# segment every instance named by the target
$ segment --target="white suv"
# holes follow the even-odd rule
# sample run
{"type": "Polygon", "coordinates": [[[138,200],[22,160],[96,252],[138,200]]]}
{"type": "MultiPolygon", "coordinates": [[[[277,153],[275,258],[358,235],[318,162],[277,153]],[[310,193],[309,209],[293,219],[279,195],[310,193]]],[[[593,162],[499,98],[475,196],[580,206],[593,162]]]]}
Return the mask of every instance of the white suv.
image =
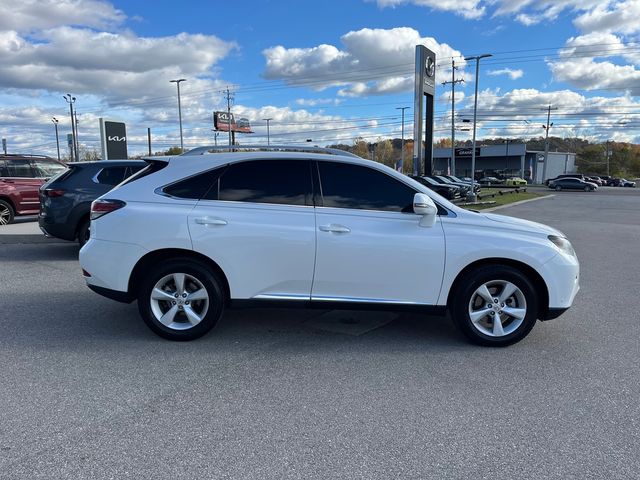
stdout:
{"type": "Polygon", "coordinates": [[[456,324],[469,339],[482,345],[505,346],[523,339],[539,319],[555,318],[570,307],[579,287],[579,264],[571,244],[561,232],[544,225],[508,217],[462,210],[419,183],[383,165],[336,151],[283,151],[274,147],[269,151],[207,153],[207,148],[164,160],[149,159],[149,166],[95,201],[92,206],[91,237],[80,253],[80,261],[88,287],[109,298],[129,302],[137,299],[141,317],[154,332],[171,340],[189,340],[202,336],[216,324],[227,306],[259,302],[267,306],[285,303],[328,308],[412,309],[439,315],[449,310],[456,324]]]}

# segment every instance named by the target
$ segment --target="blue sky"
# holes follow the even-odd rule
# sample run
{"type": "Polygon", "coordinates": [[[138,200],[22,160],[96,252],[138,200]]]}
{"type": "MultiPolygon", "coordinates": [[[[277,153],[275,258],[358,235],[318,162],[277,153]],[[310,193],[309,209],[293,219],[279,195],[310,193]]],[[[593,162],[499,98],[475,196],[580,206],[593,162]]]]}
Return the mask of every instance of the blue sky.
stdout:
{"type": "MultiPolygon", "coordinates": [[[[56,148],[51,117],[59,118],[62,133],[69,131],[68,107],[61,95],[68,92],[77,97],[80,142],[86,150],[99,149],[98,117],[126,120],[131,154],[146,152],[146,129],[151,127],[154,151],[179,144],[176,90],[171,78],[187,78],[181,86],[186,147],[213,143],[211,112],[224,106],[222,91],[229,86],[234,96],[233,113],[250,119],[256,133],[238,137],[244,143],[263,143],[266,133],[264,118],[271,118],[272,142],[297,143],[312,137],[314,144],[349,143],[360,137],[370,141],[401,136],[398,107],[413,105],[413,51],[419,42],[438,52],[438,81],[450,80],[452,56],[461,65],[465,55],[493,53],[481,66],[479,136],[533,137],[542,135],[543,107],[554,105],[554,136],[586,136],[596,140],[639,141],[639,137],[640,49],[638,43],[640,0],[390,0],[217,2],[205,1],[164,2],[81,0],[24,0],[20,3],[0,0],[4,14],[0,21],[0,134],[9,141],[10,151],[53,154],[56,148]]],[[[457,76],[467,81],[456,92],[456,125],[470,115],[474,85],[472,66],[462,64],[457,76]]],[[[436,139],[450,137],[449,87],[437,86],[436,139]]],[[[407,111],[405,131],[412,132],[412,108],[407,111]]],[[[467,132],[459,131],[456,138],[465,139],[467,132]]]]}

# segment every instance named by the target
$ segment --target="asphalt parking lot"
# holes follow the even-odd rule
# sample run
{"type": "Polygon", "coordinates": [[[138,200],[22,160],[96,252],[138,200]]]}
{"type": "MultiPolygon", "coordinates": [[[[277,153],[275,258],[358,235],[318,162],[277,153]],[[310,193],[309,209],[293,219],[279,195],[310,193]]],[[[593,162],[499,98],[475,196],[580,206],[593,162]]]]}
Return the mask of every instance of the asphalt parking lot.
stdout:
{"type": "Polygon", "coordinates": [[[581,289],[573,308],[557,320],[538,324],[524,341],[505,350],[468,345],[446,318],[429,318],[412,314],[382,314],[263,309],[230,311],[211,334],[193,343],[172,343],[154,336],[139,319],[136,306],[116,303],[88,291],[79,272],[76,244],[29,240],[29,235],[0,235],[0,479],[70,478],[229,478],[369,479],[374,478],[494,479],[591,478],[627,479],[640,477],[640,272],[640,189],[611,189],[590,193],[562,191],[552,197],[503,209],[500,213],[547,223],[564,231],[572,241],[582,264],[581,289]]]}

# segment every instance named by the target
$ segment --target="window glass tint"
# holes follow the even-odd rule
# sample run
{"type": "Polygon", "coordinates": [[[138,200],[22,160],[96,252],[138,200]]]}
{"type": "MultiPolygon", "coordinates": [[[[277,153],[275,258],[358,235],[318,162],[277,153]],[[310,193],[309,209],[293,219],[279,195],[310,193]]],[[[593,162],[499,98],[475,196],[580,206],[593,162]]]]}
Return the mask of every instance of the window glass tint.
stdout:
{"type": "Polygon", "coordinates": [[[125,174],[125,178],[127,178],[138,172],[144,168],[145,168],[145,165],[142,165],[138,166],[131,166],[127,167],[125,174]]]}
{"type": "Polygon", "coordinates": [[[199,199],[203,198],[210,199],[216,199],[218,190],[217,185],[218,178],[224,170],[223,168],[216,169],[201,173],[177,182],[164,188],[163,191],[169,195],[180,198],[193,199],[199,199]]]}
{"type": "Polygon", "coordinates": [[[8,169],[5,161],[1,160],[0,161],[0,177],[7,177],[8,175],[8,169]]]}
{"type": "Polygon", "coordinates": [[[125,173],[126,167],[122,166],[117,167],[106,167],[102,169],[96,178],[98,183],[108,185],[116,185],[121,182],[122,182],[125,177],[125,173]]]}
{"type": "Polygon", "coordinates": [[[48,178],[52,177],[65,170],[67,168],[63,165],[55,162],[49,161],[40,161],[38,160],[33,163],[38,177],[48,178]]]}
{"type": "Polygon", "coordinates": [[[219,200],[296,205],[312,205],[311,197],[312,187],[310,162],[303,160],[255,160],[230,165],[220,179],[219,194],[219,200]]]}
{"type": "Polygon", "coordinates": [[[30,164],[29,160],[12,159],[7,161],[7,176],[14,177],[33,178],[33,173],[30,164]]]}
{"type": "Polygon", "coordinates": [[[319,165],[324,207],[329,207],[406,212],[412,212],[415,190],[383,173],[367,167],[343,163],[319,161],[319,165]]]}

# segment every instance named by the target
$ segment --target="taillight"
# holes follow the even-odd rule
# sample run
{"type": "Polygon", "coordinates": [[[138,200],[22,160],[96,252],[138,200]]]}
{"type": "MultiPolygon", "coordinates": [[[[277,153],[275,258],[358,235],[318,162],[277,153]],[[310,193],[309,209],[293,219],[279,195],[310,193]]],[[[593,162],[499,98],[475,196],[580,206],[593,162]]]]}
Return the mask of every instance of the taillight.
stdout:
{"type": "Polygon", "coordinates": [[[124,207],[127,204],[123,201],[119,200],[99,199],[92,202],[91,208],[90,219],[93,220],[97,219],[104,215],[124,207]]]}
{"type": "Polygon", "coordinates": [[[55,197],[59,197],[65,194],[66,192],[65,190],[61,189],[45,189],[43,192],[46,197],[54,198],[55,197]]]}

